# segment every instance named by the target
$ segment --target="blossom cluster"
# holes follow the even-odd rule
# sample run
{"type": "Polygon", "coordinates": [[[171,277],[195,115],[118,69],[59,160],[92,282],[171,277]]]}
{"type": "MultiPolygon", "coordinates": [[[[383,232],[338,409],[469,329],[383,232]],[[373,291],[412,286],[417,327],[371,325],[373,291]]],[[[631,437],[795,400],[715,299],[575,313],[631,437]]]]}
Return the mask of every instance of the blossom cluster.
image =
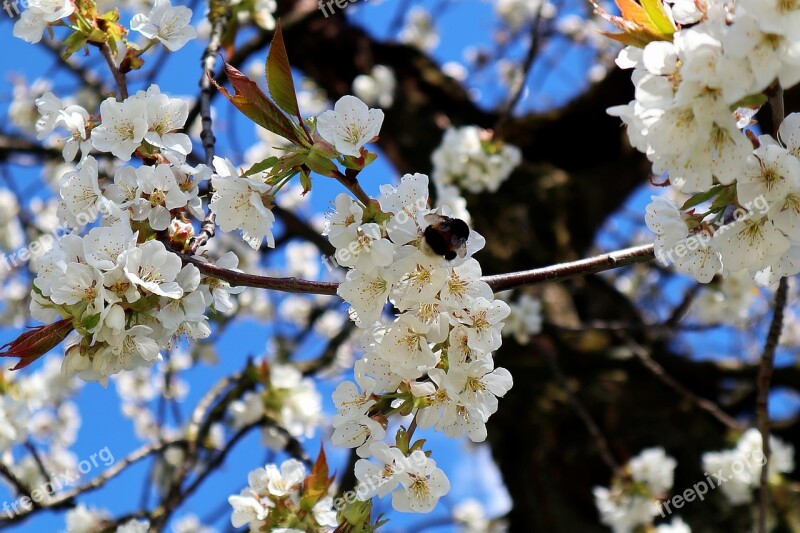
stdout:
{"type": "Polygon", "coordinates": [[[530,341],[531,337],[539,333],[542,328],[542,305],[540,300],[527,293],[521,293],[517,298],[512,300],[506,293],[501,293],[496,296],[505,300],[509,303],[510,310],[510,314],[506,321],[502,332],[503,336],[509,336],[514,338],[515,342],[521,345],[527,345],[530,341]]]}
{"type": "Polygon", "coordinates": [[[265,427],[262,432],[262,443],[265,447],[278,451],[286,448],[288,436],[301,439],[311,437],[322,419],[322,400],[313,380],[309,378],[303,378],[300,372],[292,365],[269,365],[269,384],[263,392],[247,392],[242,398],[231,403],[228,410],[232,415],[232,428],[237,430],[266,416],[276,423],[265,427]],[[276,425],[284,429],[285,433],[278,430],[276,425]]]}
{"type": "MultiPolygon", "coordinates": [[[[211,334],[204,311],[213,302],[219,304],[219,310],[230,309],[229,294],[240,289],[231,289],[225,282],[201,283],[200,271],[193,265],[182,266],[180,258],[168,250],[160,240],[139,241],[139,233],[132,230],[128,221],[120,221],[116,224],[93,228],[84,237],[72,233],[57,241],[50,251],[38,259],[31,305],[32,316],[44,323],[67,318],[81,337],[68,348],[63,364],[65,372],[78,374],[85,380],[106,382],[108,376],[126,370],[152,365],[174,337],[204,338],[211,334]]],[[[231,254],[231,260],[234,267],[237,259],[231,254]]]]}
{"type": "MultiPolygon", "coordinates": [[[[704,471],[715,474],[718,479],[725,479],[724,483],[719,483],[719,488],[731,504],[738,505],[749,503],[753,500],[753,492],[760,487],[760,478],[764,460],[762,448],[762,436],[757,428],[749,428],[739,439],[734,448],[717,452],[708,452],[703,454],[702,463],[704,471]]],[[[794,469],[794,447],[774,436],[770,436],[769,483],[774,484],[780,481],[781,474],[791,473],[794,469]]]]}
{"type": "Polygon", "coordinates": [[[432,178],[437,190],[448,185],[457,185],[460,189],[474,193],[479,193],[484,191],[495,192],[522,160],[520,150],[515,146],[493,139],[490,131],[474,126],[451,127],[446,130],[441,143],[432,154],[433,171],[432,178]]]}
{"type": "MultiPolygon", "coordinates": [[[[99,533],[107,530],[112,522],[111,514],[106,510],[101,508],[88,507],[83,504],[79,504],[66,512],[66,533],[99,533]]],[[[175,533],[217,533],[216,529],[202,525],[198,517],[192,514],[187,514],[175,520],[171,530],[175,533]]],[[[149,520],[129,519],[114,529],[115,533],[147,533],[151,530],[149,520]]]]}
{"type": "Polygon", "coordinates": [[[248,486],[238,495],[229,496],[228,500],[233,508],[231,521],[234,528],[249,525],[250,531],[273,531],[285,533],[302,533],[331,532],[338,524],[332,496],[319,497],[307,513],[302,506],[301,500],[304,495],[304,482],[307,476],[304,464],[294,458],[281,463],[280,470],[274,463],[248,473],[248,486]]]}
{"type": "MultiPolygon", "coordinates": [[[[361,460],[373,457],[384,463],[381,467],[390,475],[403,452],[382,442],[386,435],[387,415],[398,411],[408,415],[416,407],[416,422],[420,428],[432,428],[454,438],[466,435],[475,442],[486,439],[485,423],[497,407],[497,396],[503,396],[513,384],[507,369],[495,368],[491,353],[500,347],[503,322],[511,310],[503,300],[495,300],[489,285],[480,280],[481,268],[472,255],[484,246],[484,239],[471,229],[462,254],[450,261],[434,253],[426,243],[425,230],[438,217],[447,216],[447,210],[432,211],[428,206],[428,177],[422,174],[405,175],[398,186],[383,186],[377,204],[363,205],[344,193],[338,196],[325,233],[336,249],[337,262],[350,268],[337,293],[351,306],[350,315],[364,333],[365,353],[355,364],[355,382],[345,381],[338,386],[333,396],[337,410],[332,441],[335,445],[356,448],[361,460]],[[400,312],[390,320],[382,313],[388,301],[400,312]]],[[[393,507],[402,511],[429,512],[450,485],[431,459],[410,476],[399,478],[378,492],[383,497],[400,483],[406,488],[415,487],[406,496],[393,497],[393,507]]],[[[364,474],[375,468],[363,465],[356,470],[364,474]]]]}
{"type": "MultiPolygon", "coordinates": [[[[192,10],[184,6],[173,7],[170,0],[156,0],[149,13],[138,13],[131,18],[130,28],[153,42],[160,42],[170,51],[179,50],[190,40],[197,36],[197,32],[191,24],[192,10]]],[[[69,0],[28,0],[26,9],[22,12],[18,21],[14,24],[13,35],[30,43],[38,43],[47,29],[58,24],[64,19],[87,16],[91,10],[96,15],[97,6],[92,2],[79,5],[79,10],[76,14],[76,4],[69,0]]],[[[118,12],[111,20],[119,17],[118,12]]]]}
{"type": "Polygon", "coordinates": [[[676,269],[704,282],[745,269],[763,285],[800,271],[797,253],[800,240],[798,225],[800,210],[800,162],[797,158],[800,134],[800,115],[789,115],[775,137],[748,135],[741,129],[749,126],[753,115],[775,82],[788,89],[800,82],[800,56],[796,51],[799,35],[796,21],[800,13],[797,6],[744,0],[737,1],[705,0],[697,2],[680,1],[665,7],[679,28],[639,49],[630,45],[621,51],[616,63],[623,68],[633,68],[635,100],[624,106],[609,108],[609,113],[623,119],[632,145],[649,157],[655,174],[667,174],[669,186],[692,196],[681,206],[662,198],[655,198],[648,208],[647,224],[657,234],[656,251],[662,262],[674,262],[676,269]]]}
{"type": "Polygon", "coordinates": [[[662,447],[644,449],[636,456],[632,458],[614,478],[611,487],[595,487],[594,491],[595,503],[600,515],[601,522],[609,527],[616,533],[630,533],[640,526],[652,524],[653,519],[659,514],[659,502],[669,492],[673,485],[676,461],[665,453],[662,447]]]}
{"type": "Polygon", "coordinates": [[[81,385],[73,376],[64,376],[60,371],[60,362],[56,357],[45,359],[45,364],[35,372],[23,375],[0,371],[0,425],[0,459],[20,481],[31,487],[37,487],[46,481],[37,460],[42,462],[50,472],[63,472],[77,467],[77,457],[69,449],[76,440],[81,422],[80,413],[72,398],[81,385]],[[15,460],[13,452],[15,445],[24,442],[38,443],[39,449],[38,459],[29,454],[15,460]]]}
{"type": "MultiPolygon", "coordinates": [[[[53,93],[46,93],[36,101],[40,116],[35,128],[42,139],[60,125],[72,133],[64,148],[65,161],[73,160],[79,148],[82,156],[75,169],[64,173],[60,179],[58,213],[60,226],[75,229],[35,261],[36,274],[31,306],[32,316],[45,322],[68,318],[81,337],[68,349],[63,368],[70,373],[78,373],[85,379],[105,381],[110,374],[152,364],[173,339],[184,336],[195,340],[210,335],[206,310],[213,305],[215,311],[226,315],[234,310],[230,295],[240,293],[242,288],[232,288],[225,282],[201,276],[197,267],[183,263],[163,241],[154,239],[160,231],[168,235],[171,247],[181,252],[195,234],[190,218],[204,219],[199,190],[201,182],[209,179],[217,190],[209,205],[223,231],[242,230],[246,241],[255,249],[266,239],[272,246],[272,221],[270,187],[257,179],[242,177],[229,161],[218,157],[214,161],[215,172],[204,165],[190,166],[185,161],[192,147],[189,137],[181,132],[188,114],[187,102],[163,95],[155,84],[146,91],[140,91],[121,102],[110,98],[100,104],[101,120],[95,120],[79,105],[65,105],[53,93]],[[104,169],[90,153],[91,149],[109,153],[126,162],[136,155],[147,163],[137,167],[126,165],[104,169]],[[100,224],[81,236],[81,229],[99,220],[100,224]]],[[[235,270],[239,259],[231,252],[216,261],[219,267],[235,270]]]]}
{"type": "Polygon", "coordinates": [[[396,87],[396,78],[392,68],[384,65],[375,65],[371,70],[369,74],[362,74],[354,78],[352,86],[354,95],[370,106],[378,106],[382,108],[390,108],[394,102],[394,94],[396,87]]]}

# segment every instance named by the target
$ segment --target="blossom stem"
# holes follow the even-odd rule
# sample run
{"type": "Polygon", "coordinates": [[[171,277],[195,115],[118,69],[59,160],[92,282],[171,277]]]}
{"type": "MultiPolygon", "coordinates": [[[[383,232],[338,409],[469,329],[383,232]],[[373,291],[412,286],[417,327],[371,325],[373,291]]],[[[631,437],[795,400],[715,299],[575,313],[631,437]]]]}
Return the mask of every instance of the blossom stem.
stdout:
{"type": "Polygon", "coordinates": [[[361,202],[366,206],[370,204],[371,199],[369,195],[364,191],[356,177],[359,172],[355,171],[347,170],[345,175],[337,170],[334,174],[335,179],[343,185],[361,202]]]}

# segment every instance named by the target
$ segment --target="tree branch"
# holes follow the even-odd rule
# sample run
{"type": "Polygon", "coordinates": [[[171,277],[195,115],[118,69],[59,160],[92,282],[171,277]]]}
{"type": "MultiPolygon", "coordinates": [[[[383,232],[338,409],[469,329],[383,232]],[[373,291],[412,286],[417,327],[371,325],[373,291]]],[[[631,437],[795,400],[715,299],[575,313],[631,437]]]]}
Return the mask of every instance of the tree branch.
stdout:
{"type": "Polygon", "coordinates": [[[113,53],[108,43],[104,43],[100,48],[101,52],[107,63],[117,86],[118,92],[118,100],[124,100],[128,98],[128,93],[126,75],[120,71],[113,56],[113,53]]]}
{"type": "Polygon", "coordinates": [[[775,296],[774,313],[770,326],[760,364],[757,382],[758,392],[756,406],[759,429],[762,437],[762,445],[764,457],[760,478],[758,529],[759,533],[767,533],[767,512],[769,503],[768,480],[768,469],[771,450],[769,440],[770,431],[769,410],[769,393],[775,354],[783,326],[784,311],[787,299],[788,285],[787,277],[780,280],[775,296]]]}
{"type": "MultiPolygon", "coordinates": [[[[524,286],[555,282],[653,260],[653,245],[644,245],[625,249],[577,261],[524,271],[482,277],[495,293],[524,286]]],[[[185,263],[193,264],[206,276],[226,281],[233,286],[243,286],[295,293],[304,293],[328,295],[336,295],[339,284],[334,282],[308,280],[292,277],[268,277],[229,270],[205,262],[197,258],[182,254],[178,254],[185,263]]]]}
{"type": "MultiPolygon", "coordinates": [[[[784,277],[780,281],[775,294],[774,307],[774,312],[761,358],[757,382],[757,390],[756,411],[759,430],[761,434],[764,459],[760,476],[758,523],[758,533],[767,533],[767,515],[769,503],[768,480],[769,475],[770,443],[769,396],[770,384],[774,366],[774,358],[783,328],[784,311],[786,306],[788,289],[788,280],[784,277]]],[[[777,140],[779,128],[784,118],[784,108],[783,89],[778,81],[768,91],[768,95],[772,121],[772,134],[777,140]]]]}
{"type": "MultiPolygon", "coordinates": [[[[214,90],[211,81],[216,63],[217,55],[222,43],[222,37],[226,28],[231,14],[230,1],[211,2],[209,17],[211,23],[211,33],[209,42],[202,57],[202,72],[200,82],[201,91],[200,98],[200,112],[202,128],[200,136],[204,148],[206,165],[213,168],[213,161],[215,153],[215,138],[212,130],[211,101],[214,90]]],[[[189,252],[193,253],[215,235],[216,230],[215,215],[210,208],[201,225],[200,231],[191,241],[188,248],[189,252]]],[[[209,182],[208,191],[209,202],[214,192],[213,187],[209,182]]]]}

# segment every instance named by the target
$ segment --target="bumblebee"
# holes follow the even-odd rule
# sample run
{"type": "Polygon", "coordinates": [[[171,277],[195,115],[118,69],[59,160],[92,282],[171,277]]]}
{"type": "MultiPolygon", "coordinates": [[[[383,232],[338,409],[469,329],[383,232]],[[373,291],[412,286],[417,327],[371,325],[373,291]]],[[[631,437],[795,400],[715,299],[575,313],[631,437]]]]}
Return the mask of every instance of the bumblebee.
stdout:
{"type": "Polygon", "coordinates": [[[460,219],[431,213],[426,215],[425,218],[430,225],[425,228],[423,236],[428,250],[433,254],[442,256],[449,261],[459,257],[466,257],[466,243],[470,233],[470,229],[466,222],[460,219]]]}

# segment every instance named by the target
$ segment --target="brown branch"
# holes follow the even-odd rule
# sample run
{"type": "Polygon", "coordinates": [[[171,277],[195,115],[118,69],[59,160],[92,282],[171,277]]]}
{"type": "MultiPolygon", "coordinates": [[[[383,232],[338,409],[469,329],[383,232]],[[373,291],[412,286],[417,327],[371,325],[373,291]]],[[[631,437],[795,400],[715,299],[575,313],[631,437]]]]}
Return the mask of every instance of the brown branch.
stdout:
{"type": "MultiPolygon", "coordinates": [[[[216,63],[217,55],[222,44],[222,38],[228,23],[231,13],[230,1],[211,4],[209,18],[212,26],[209,42],[202,56],[202,72],[199,84],[201,89],[200,98],[200,112],[202,129],[200,137],[205,153],[205,164],[213,168],[213,161],[215,153],[215,138],[212,130],[211,101],[214,90],[211,81],[216,63]]],[[[200,231],[191,241],[188,248],[190,253],[194,253],[199,247],[207,243],[216,234],[216,215],[210,209],[201,225],[200,231]]],[[[209,182],[208,191],[209,200],[214,192],[213,187],[209,182]]]]}
{"type": "Polygon", "coordinates": [[[524,92],[526,82],[539,51],[541,39],[540,25],[541,19],[541,13],[545,3],[541,2],[530,24],[530,44],[527,52],[522,64],[520,75],[511,91],[511,95],[500,116],[495,129],[499,131],[511,117],[524,92]]]}
{"type": "MultiPolygon", "coordinates": [[[[767,533],[767,514],[769,503],[768,480],[769,461],[771,452],[770,447],[769,393],[771,380],[774,367],[774,358],[783,328],[784,311],[786,306],[788,289],[788,281],[785,277],[780,279],[775,295],[773,316],[768,332],[760,362],[757,383],[756,411],[758,425],[762,438],[762,447],[764,459],[760,476],[758,523],[758,533],[767,533]]],[[[777,140],[779,128],[785,116],[784,106],[783,89],[778,81],[767,91],[771,113],[772,125],[772,134],[777,140]]]]}
{"type": "Polygon", "coordinates": [[[199,259],[182,254],[178,254],[185,263],[194,265],[206,276],[226,281],[233,286],[243,286],[273,290],[285,292],[330,295],[335,295],[339,284],[335,282],[314,281],[290,277],[268,277],[229,270],[204,262],[199,259]]]}
{"type": "Polygon", "coordinates": [[[774,357],[783,327],[784,310],[786,305],[788,288],[787,278],[781,278],[775,295],[774,312],[761,359],[757,382],[758,392],[756,406],[758,424],[762,439],[762,445],[764,457],[760,479],[758,529],[759,533],[767,533],[767,509],[769,504],[768,479],[768,469],[771,450],[769,441],[770,427],[768,408],[770,384],[773,371],[774,357]]]}
{"type": "Polygon", "coordinates": [[[91,89],[101,96],[104,92],[103,82],[90,70],[71,58],[63,58],[61,48],[62,44],[48,39],[43,39],[41,42],[42,47],[53,55],[71,73],[80,80],[81,84],[91,89]]]}
{"type": "Polygon", "coordinates": [[[113,56],[113,53],[108,43],[104,43],[100,48],[101,52],[107,63],[117,86],[119,92],[117,100],[124,100],[128,98],[128,93],[126,75],[119,69],[113,56]]]}
{"type": "Polygon", "coordinates": [[[511,273],[488,276],[482,278],[496,292],[517,288],[522,286],[539,284],[560,281],[576,277],[583,276],[634,264],[648,262],[654,258],[654,249],[653,244],[633,247],[576,261],[535,269],[511,273]]]}
{"type": "Polygon", "coordinates": [[[335,179],[351,192],[354,196],[366,206],[369,205],[372,200],[368,194],[363,189],[357,179],[358,171],[354,171],[349,168],[344,175],[337,170],[334,174],[335,179]]]}
{"type": "MultiPolygon", "coordinates": [[[[0,460],[0,476],[4,477],[12,486],[16,490],[18,494],[30,494],[30,490],[24,482],[18,478],[14,472],[4,463],[0,460]]],[[[38,502],[33,502],[34,505],[38,505],[38,502]]]]}
{"type": "MultiPolygon", "coordinates": [[[[555,282],[653,260],[653,245],[644,245],[601,255],[586,259],[530,270],[498,275],[486,276],[482,278],[495,292],[505,291],[523,286],[555,282]]],[[[185,263],[193,264],[206,276],[226,281],[233,286],[243,286],[295,293],[304,293],[328,295],[336,295],[339,284],[335,282],[315,281],[291,277],[268,277],[229,270],[204,262],[200,259],[183,254],[178,254],[185,263]]]]}

